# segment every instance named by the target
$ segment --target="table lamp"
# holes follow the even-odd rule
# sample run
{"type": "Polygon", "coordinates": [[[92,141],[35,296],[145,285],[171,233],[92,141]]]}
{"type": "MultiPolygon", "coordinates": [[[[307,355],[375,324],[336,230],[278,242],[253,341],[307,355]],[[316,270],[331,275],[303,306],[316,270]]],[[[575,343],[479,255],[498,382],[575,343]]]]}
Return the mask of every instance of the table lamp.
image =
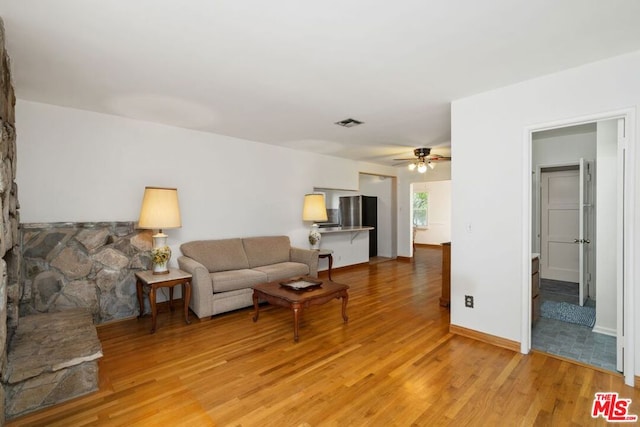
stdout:
{"type": "Polygon", "coordinates": [[[315,221],[327,221],[328,218],[327,214],[324,194],[318,193],[314,193],[310,194],[306,194],[304,198],[303,215],[303,221],[314,221],[311,227],[309,235],[309,240],[312,249],[319,249],[320,245],[321,236],[318,225],[315,221]]]}
{"type": "Polygon", "coordinates": [[[171,256],[171,250],[166,244],[168,236],[163,233],[163,229],[182,227],[177,192],[177,188],[145,187],[145,189],[138,224],[138,228],[147,229],[159,229],[158,233],[153,235],[153,247],[151,252],[153,269],[153,274],[168,274],[169,272],[167,265],[171,256]]]}

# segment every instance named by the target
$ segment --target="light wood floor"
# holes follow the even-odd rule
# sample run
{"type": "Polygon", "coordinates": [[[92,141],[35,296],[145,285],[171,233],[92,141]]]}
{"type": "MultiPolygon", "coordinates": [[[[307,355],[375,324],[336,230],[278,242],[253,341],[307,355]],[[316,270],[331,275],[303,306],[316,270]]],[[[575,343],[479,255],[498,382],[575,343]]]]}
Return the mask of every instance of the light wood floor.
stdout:
{"type": "Polygon", "coordinates": [[[418,248],[414,262],[393,261],[334,271],[333,280],[351,285],[347,325],[342,324],[339,300],[307,309],[302,318],[299,343],[293,343],[292,314],[283,308],[264,306],[258,322],[253,324],[251,308],[219,316],[211,320],[184,325],[181,310],[160,313],[156,335],[149,335],[150,319],[132,320],[100,327],[99,332],[105,357],[100,362],[100,391],[13,421],[7,425],[71,425],[308,426],[559,425],[606,425],[603,419],[594,420],[589,416],[595,391],[617,391],[621,397],[633,399],[630,413],[640,414],[640,392],[623,385],[623,378],[539,353],[524,355],[448,333],[449,313],[438,305],[441,255],[438,248],[418,248]]]}

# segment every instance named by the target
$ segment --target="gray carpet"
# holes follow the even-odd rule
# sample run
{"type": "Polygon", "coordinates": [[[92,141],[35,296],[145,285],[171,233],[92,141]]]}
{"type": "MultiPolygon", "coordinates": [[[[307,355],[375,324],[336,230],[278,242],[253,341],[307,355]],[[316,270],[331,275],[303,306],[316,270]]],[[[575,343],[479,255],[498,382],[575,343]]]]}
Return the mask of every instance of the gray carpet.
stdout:
{"type": "Polygon", "coordinates": [[[542,317],[559,320],[566,322],[592,327],[595,325],[596,316],[595,307],[581,306],[565,302],[549,301],[543,301],[540,314],[542,317]]]}

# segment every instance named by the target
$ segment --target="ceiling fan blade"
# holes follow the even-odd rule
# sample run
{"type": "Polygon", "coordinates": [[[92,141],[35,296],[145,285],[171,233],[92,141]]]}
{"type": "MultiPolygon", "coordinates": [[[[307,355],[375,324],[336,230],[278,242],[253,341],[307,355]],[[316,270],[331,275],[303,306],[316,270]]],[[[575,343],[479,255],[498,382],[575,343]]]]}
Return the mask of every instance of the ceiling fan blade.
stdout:
{"type": "Polygon", "coordinates": [[[415,157],[409,158],[398,158],[392,159],[396,162],[402,162],[400,163],[394,163],[393,166],[398,166],[408,164],[405,162],[410,162],[415,165],[419,162],[432,163],[432,168],[437,162],[444,161],[450,161],[452,157],[448,156],[443,156],[436,153],[431,153],[431,148],[415,148],[414,153],[415,157]]]}

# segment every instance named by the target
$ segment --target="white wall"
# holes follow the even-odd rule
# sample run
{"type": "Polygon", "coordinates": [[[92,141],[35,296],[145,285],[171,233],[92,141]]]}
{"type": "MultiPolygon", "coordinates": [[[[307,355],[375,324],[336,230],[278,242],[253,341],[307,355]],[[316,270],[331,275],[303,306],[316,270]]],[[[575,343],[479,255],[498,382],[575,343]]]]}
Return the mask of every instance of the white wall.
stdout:
{"type": "Polygon", "coordinates": [[[394,257],[393,245],[395,238],[395,224],[392,223],[392,213],[396,208],[393,204],[393,194],[394,188],[393,183],[393,179],[385,176],[380,176],[364,174],[360,174],[359,182],[360,186],[360,194],[367,196],[372,196],[377,197],[377,238],[378,256],[387,257],[394,257]]]}
{"type": "Polygon", "coordinates": [[[451,240],[451,180],[444,181],[433,181],[416,183],[412,184],[413,192],[428,192],[428,227],[422,229],[418,229],[415,238],[415,243],[437,245],[451,240]]]}
{"type": "Polygon", "coordinates": [[[196,239],[285,234],[290,237],[294,245],[308,248],[308,226],[301,218],[303,196],[315,187],[358,188],[359,171],[391,175],[395,169],[218,135],[55,106],[18,100],[16,109],[18,136],[18,180],[21,222],[110,221],[137,221],[145,185],[178,187],[183,225],[180,229],[166,230],[174,254],[178,254],[180,243],[196,239]]]}
{"type": "Polygon", "coordinates": [[[596,187],[597,196],[596,205],[597,222],[596,227],[596,282],[597,288],[596,321],[594,331],[616,336],[616,304],[617,300],[616,283],[617,277],[616,273],[617,229],[617,124],[616,120],[597,122],[597,153],[596,174],[597,178],[596,187]]]}
{"type": "MultiPolygon", "coordinates": [[[[455,101],[452,105],[452,236],[451,324],[520,342],[528,331],[523,326],[523,305],[527,298],[522,292],[528,278],[528,255],[530,248],[530,186],[528,130],[538,124],[565,121],[635,107],[635,122],[630,124],[633,129],[638,119],[640,104],[640,51],[634,53],[594,63],[455,101]],[[475,308],[464,308],[464,294],[475,296],[475,308]],[[499,159],[490,167],[477,159],[486,159],[487,152],[499,159]]],[[[634,216],[634,234],[628,236],[636,246],[640,243],[640,216],[634,216]]],[[[640,165],[640,150],[630,151],[636,171],[640,165]]],[[[640,250],[633,255],[632,265],[640,265],[640,250]]],[[[629,144],[638,145],[638,134],[633,134],[629,144]]],[[[636,307],[640,306],[637,291],[632,303],[636,307]]],[[[628,327],[640,332],[637,321],[628,327]]],[[[636,366],[640,367],[637,351],[635,360],[636,366]]],[[[635,342],[640,342],[640,336],[635,332],[635,342]]],[[[635,199],[640,200],[637,192],[640,187],[636,187],[635,199]]]]}

